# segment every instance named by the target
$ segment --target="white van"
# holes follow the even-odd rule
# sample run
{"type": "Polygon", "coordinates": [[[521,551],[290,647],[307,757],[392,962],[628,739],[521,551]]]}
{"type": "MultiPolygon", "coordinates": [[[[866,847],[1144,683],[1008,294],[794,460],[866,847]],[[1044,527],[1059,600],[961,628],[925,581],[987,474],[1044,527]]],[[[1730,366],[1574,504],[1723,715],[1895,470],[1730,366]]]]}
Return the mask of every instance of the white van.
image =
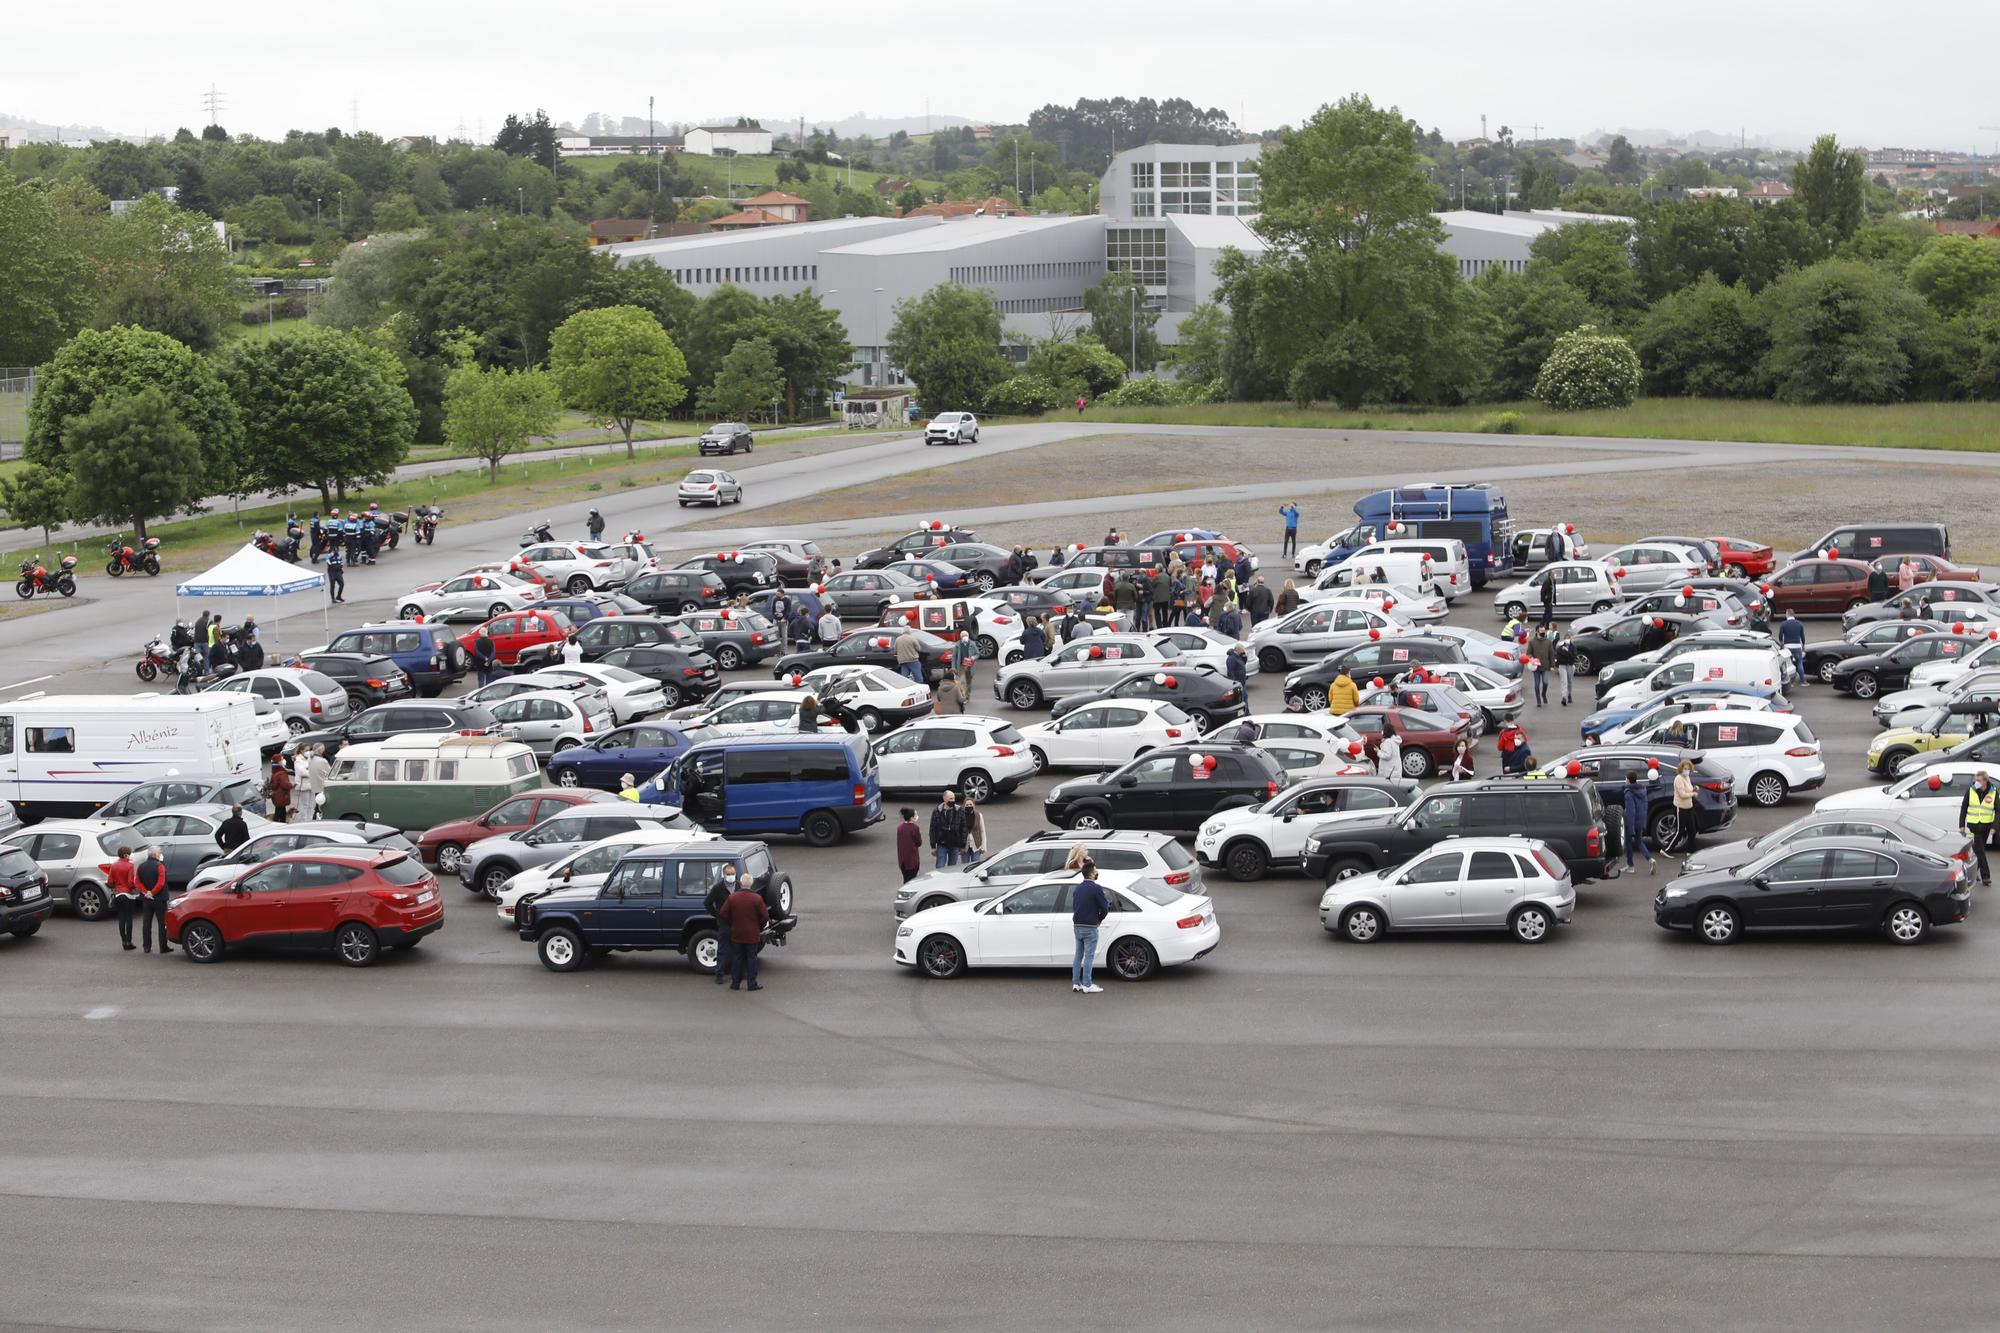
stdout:
{"type": "Polygon", "coordinates": [[[1737,685],[1765,687],[1780,686],[1784,680],[1780,649],[1709,649],[1684,654],[1656,667],[1644,677],[1617,685],[1598,701],[1601,708],[1620,708],[1641,705],[1660,691],[1682,684],[1737,685]]]}
{"type": "Polygon", "coordinates": [[[1455,538],[1390,538],[1363,547],[1341,563],[1372,569],[1385,557],[1403,552],[1428,557],[1431,564],[1431,576],[1438,590],[1451,600],[1472,591],[1469,556],[1463,542],[1455,538]]]}
{"type": "Polygon", "coordinates": [[[259,778],[261,771],[261,745],[255,705],[249,695],[212,693],[168,697],[150,691],[133,696],[33,694],[0,702],[0,794],[24,819],[89,814],[136,784],[181,774],[259,778]]]}
{"type": "Polygon", "coordinates": [[[1402,585],[1420,592],[1439,592],[1437,571],[1432,561],[1420,553],[1397,551],[1381,553],[1364,564],[1355,559],[1324,568],[1309,589],[1302,593],[1302,600],[1310,601],[1323,599],[1314,595],[1355,586],[1357,580],[1374,581],[1378,569],[1387,576],[1383,582],[1402,585]]]}

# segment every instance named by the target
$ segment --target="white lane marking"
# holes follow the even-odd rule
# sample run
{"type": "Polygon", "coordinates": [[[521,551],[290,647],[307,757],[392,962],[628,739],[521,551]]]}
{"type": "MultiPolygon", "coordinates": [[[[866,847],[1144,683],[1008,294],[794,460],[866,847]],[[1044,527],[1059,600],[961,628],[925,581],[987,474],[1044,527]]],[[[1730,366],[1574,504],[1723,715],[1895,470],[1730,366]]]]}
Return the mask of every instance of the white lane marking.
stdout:
{"type": "Polygon", "coordinates": [[[120,1006],[99,1006],[86,1011],[83,1016],[86,1020],[97,1021],[112,1018],[120,1012],[120,1006]]]}
{"type": "Polygon", "coordinates": [[[53,679],[53,674],[44,675],[5,685],[0,685],[0,692],[10,691],[41,682],[53,679]]]}

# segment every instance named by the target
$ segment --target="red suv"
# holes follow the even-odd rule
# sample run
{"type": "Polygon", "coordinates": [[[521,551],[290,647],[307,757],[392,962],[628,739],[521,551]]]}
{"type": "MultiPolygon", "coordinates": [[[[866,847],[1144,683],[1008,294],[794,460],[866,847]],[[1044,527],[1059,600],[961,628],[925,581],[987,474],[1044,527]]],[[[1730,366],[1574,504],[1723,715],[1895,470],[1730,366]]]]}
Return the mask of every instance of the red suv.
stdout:
{"type": "Polygon", "coordinates": [[[457,875],[466,848],[486,838],[523,832],[551,814],[582,802],[602,799],[604,794],[585,789],[551,787],[531,789],[507,798],[478,816],[443,822],[424,831],[415,841],[420,857],[436,865],[440,873],[457,875]]]}
{"type": "Polygon", "coordinates": [[[171,902],[166,913],[166,933],[194,963],[213,963],[238,944],[289,949],[330,949],[341,962],[358,968],[374,964],[384,946],[405,950],[442,925],[443,906],[435,877],[405,851],[323,845],[278,855],[232,880],[189,891],[171,902]]]}
{"type": "Polygon", "coordinates": [[[499,663],[508,666],[515,665],[521,650],[545,643],[561,644],[566,640],[572,628],[566,617],[557,612],[543,609],[534,609],[507,613],[493,618],[460,637],[460,643],[469,660],[476,638],[483,632],[493,639],[499,663]]]}

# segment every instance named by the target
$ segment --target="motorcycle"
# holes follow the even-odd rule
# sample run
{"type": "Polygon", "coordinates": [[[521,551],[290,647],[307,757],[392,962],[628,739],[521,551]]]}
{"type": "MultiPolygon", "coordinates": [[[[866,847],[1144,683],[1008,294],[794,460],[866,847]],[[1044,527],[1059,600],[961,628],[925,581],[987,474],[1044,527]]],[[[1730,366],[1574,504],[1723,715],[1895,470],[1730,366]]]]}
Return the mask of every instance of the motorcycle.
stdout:
{"type": "Polygon", "coordinates": [[[141,660],[135,664],[135,672],[142,681],[153,682],[161,671],[179,672],[179,662],[164,639],[156,638],[144,645],[141,660]]]}
{"type": "Polygon", "coordinates": [[[442,508],[431,506],[419,506],[414,512],[416,523],[416,541],[420,544],[434,545],[437,527],[445,513],[442,508]]]}
{"type": "Polygon", "coordinates": [[[537,523],[521,536],[518,544],[522,548],[554,542],[551,524],[545,520],[537,523]]]}
{"type": "Polygon", "coordinates": [[[156,576],[162,571],[157,553],[161,540],[157,537],[145,538],[136,549],[125,542],[122,534],[117,534],[105,549],[110,558],[106,567],[107,574],[118,578],[128,571],[142,571],[150,576],[156,576]]]}
{"type": "Polygon", "coordinates": [[[297,563],[300,558],[300,547],[303,536],[302,530],[295,526],[289,528],[286,539],[281,541],[272,534],[261,529],[254,532],[252,541],[256,549],[290,563],[297,563]]]}
{"type": "Polygon", "coordinates": [[[78,557],[72,555],[62,556],[57,573],[52,574],[41,562],[41,556],[37,555],[20,563],[21,576],[14,588],[21,599],[30,599],[38,593],[56,592],[65,597],[73,597],[77,589],[74,572],[78,557]]]}

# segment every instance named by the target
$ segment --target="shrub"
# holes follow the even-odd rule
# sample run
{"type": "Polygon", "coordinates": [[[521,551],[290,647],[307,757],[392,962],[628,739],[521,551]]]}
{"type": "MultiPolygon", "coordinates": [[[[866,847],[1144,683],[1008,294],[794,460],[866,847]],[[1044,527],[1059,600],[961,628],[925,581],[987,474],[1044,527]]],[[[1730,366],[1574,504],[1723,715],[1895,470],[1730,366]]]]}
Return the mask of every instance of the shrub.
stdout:
{"type": "Polygon", "coordinates": [[[1059,408],[1064,402],[1062,389],[1042,376],[1030,373],[1021,373],[1002,381],[986,392],[981,408],[988,414],[1037,416],[1059,408]]]}
{"type": "Polygon", "coordinates": [[[1559,337],[1536,378],[1533,397],[1561,411],[1627,407],[1637,398],[1641,380],[1641,367],[1638,358],[1625,338],[1599,333],[1594,325],[1585,325],[1559,337]]]}
{"type": "Polygon", "coordinates": [[[1171,386],[1155,377],[1145,377],[1128,381],[1101,396],[1098,400],[1101,405],[1114,406],[1163,406],[1175,401],[1171,386]]]}
{"type": "Polygon", "coordinates": [[[1497,413],[1489,414],[1481,418],[1477,426],[1478,432],[1510,435],[1522,433],[1524,420],[1520,414],[1512,411],[1504,411],[1497,413]]]}

